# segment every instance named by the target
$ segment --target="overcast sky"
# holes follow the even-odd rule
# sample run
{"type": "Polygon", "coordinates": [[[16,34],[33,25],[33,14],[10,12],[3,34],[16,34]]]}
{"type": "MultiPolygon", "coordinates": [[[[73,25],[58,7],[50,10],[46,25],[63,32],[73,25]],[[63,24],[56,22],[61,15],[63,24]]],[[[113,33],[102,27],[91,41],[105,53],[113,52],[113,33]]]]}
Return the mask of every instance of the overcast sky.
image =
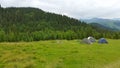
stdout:
{"type": "Polygon", "coordinates": [[[67,15],[71,17],[78,18],[76,19],[85,18],[91,18],[95,17],[104,18],[120,18],[120,0],[0,0],[0,5],[1,3],[2,7],[36,7],[42,9],[42,10],[56,13],[67,15]]]}

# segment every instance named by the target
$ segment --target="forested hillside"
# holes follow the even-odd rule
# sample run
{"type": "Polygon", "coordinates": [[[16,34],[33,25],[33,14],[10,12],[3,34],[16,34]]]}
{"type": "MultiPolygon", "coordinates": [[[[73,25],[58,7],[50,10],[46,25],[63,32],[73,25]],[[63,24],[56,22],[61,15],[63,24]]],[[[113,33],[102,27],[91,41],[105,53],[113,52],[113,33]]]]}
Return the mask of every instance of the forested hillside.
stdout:
{"type": "Polygon", "coordinates": [[[37,41],[41,40],[58,39],[69,39],[67,40],[76,39],[81,39],[88,36],[94,36],[96,38],[104,37],[109,38],[113,38],[115,39],[120,38],[120,33],[118,32],[112,32],[104,29],[100,29],[94,26],[89,25],[76,19],[70,18],[66,16],[47,12],[44,11],[36,8],[28,8],[30,7],[24,8],[12,8],[14,7],[4,8],[0,7],[0,39],[1,43],[3,41],[15,42],[16,41],[37,41]]]}

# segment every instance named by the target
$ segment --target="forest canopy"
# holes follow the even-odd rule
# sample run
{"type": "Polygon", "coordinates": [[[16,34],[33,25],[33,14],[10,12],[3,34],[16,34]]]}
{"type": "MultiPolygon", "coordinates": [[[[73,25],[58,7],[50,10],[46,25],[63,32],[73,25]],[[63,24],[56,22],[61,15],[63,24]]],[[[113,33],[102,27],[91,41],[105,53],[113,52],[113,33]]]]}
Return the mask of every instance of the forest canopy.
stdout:
{"type": "Polygon", "coordinates": [[[27,7],[25,8],[26,7],[17,8],[13,7],[3,8],[0,5],[0,41],[2,42],[4,41],[9,42],[26,41],[32,41],[47,40],[64,39],[70,40],[75,39],[81,39],[90,36],[94,36],[95,38],[99,38],[104,37],[112,39],[119,39],[120,37],[120,32],[117,32],[104,29],[94,26],[87,24],[86,23],[73,18],[68,17],[64,15],[55,14],[55,13],[46,12],[40,9],[27,7]]]}

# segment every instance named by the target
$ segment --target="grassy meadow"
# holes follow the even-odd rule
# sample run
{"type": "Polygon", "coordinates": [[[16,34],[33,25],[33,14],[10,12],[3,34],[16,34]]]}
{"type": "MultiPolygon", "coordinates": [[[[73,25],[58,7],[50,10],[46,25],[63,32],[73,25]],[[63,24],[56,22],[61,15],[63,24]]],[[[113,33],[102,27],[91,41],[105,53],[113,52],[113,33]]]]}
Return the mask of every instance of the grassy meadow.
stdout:
{"type": "Polygon", "coordinates": [[[109,44],[101,44],[95,43],[91,45],[83,44],[81,44],[79,40],[69,40],[71,41],[65,40],[51,40],[47,41],[29,42],[10,42],[12,43],[6,42],[0,43],[0,68],[120,68],[120,40],[112,40],[110,39],[108,40],[109,44]]]}

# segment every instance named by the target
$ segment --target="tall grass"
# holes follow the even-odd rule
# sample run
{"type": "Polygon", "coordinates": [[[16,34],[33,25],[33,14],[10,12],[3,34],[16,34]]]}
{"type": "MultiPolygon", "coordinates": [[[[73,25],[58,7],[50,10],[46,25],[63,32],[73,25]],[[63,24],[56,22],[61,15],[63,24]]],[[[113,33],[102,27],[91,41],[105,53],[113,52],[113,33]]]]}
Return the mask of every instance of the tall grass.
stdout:
{"type": "Polygon", "coordinates": [[[46,41],[32,42],[28,42],[10,43],[0,43],[0,68],[120,68],[120,42],[119,42],[120,40],[108,40],[109,44],[101,44],[95,43],[91,45],[83,44],[80,43],[80,41],[74,40],[66,41],[68,40],[49,40],[51,41],[46,41]]]}

